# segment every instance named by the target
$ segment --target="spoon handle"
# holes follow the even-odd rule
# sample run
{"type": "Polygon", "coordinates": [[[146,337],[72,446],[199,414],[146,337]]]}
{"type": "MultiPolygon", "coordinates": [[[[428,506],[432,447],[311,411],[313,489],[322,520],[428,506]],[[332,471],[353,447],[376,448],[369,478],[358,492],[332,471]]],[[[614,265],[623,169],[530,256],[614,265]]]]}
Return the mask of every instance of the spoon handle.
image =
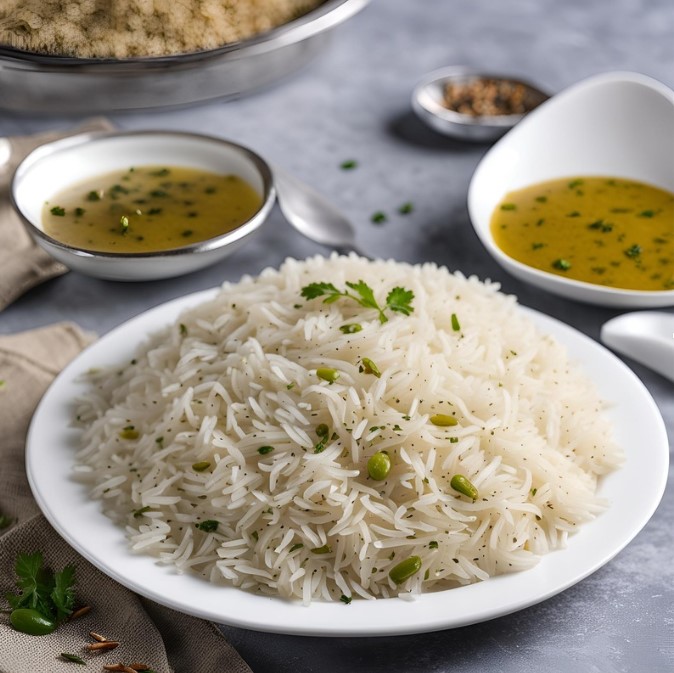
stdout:
{"type": "Polygon", "coordinates": [[[354,230],[351,222],[344,216],[342,212],[322,195],[311,187],[292,175],[274,165],[272,168],[278,204],[287,221],[298,231],[311,240],[339,251],[356,251],[354,230]]]}
{"type": "Polygon", "coordinates": [[[606,322],[602,327],[600,337],[602,342],[617,352],[623,354],[674,381],[674,314],[662,312],[638,311],[630,313],[623,314],[606,322]]]}

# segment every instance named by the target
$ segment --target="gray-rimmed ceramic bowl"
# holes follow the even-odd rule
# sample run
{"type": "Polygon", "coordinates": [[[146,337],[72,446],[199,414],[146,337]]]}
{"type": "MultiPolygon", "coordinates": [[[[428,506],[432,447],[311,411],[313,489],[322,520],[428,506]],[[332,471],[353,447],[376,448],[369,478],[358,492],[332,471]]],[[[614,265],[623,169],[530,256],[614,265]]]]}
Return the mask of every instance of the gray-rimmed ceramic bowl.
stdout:
{"type": "Polygon", "coordinates": [[[23,51],[0,45],[0,109],[41,114],[74,114],[109,113],[115,111],[179,107],[216,99],[231,98],[275,83],[301,68],[323,50],[335,29],[366,6],[370,0],[326,0],[320,6],[301,17],[277,28],[242,41],[205,51],[159,57],[148,57],[119,60],[51,56],[23,51]]]}
{"type": "Polygon", "coordinates": [[[82,134],[42,145],[27,156],[17,168],[11,186],[12,203],[30,234],[44,250],[71,269],[93,277],[122,281],[143,281],[179,276],[219,262],[239,248],[262,225],[272,208],[275,198],[272,173],[266,162],[250,149],[223,139],[198,134],[164,131],[138,131],[82,134]],[[140,165],[177,165],[205,170],[220,174],[234,174],[246,180],[261,196],[261,206],[250,219],[233,230],[203,241],[164,251],[141,253],[119,253],[91,251],[70,246],[46,234],[42,227],[42,209],[45,202],[64,189],[88,178],[118,170],[140,165]]]}

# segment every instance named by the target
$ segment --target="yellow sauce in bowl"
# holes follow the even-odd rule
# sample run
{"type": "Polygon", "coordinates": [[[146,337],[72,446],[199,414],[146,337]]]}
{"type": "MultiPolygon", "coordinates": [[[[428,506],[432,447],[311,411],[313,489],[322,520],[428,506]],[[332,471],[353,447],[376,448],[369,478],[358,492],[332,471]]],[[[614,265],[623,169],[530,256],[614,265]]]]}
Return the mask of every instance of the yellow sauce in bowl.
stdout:
{"type": "Polygon", "coordinates": [[[554,180],[533,185],[507,194],[494,211],[490,225],[495,244],[507,255],[529,266],[568,278],[600,285],[631,290],[662,291],[674,289],[674,194],[650,185],[625,179],[606,177],[575,177],[554,180]]]}
{"type": "Polygon", "coordinates": [[[237,175],[221,175],[197,169],[175,166],[142,166],[98,176],[63,190],[42,207],[42,224],[44,232],[53,238],[72,247],[92,251],[131,253],[143,253],[173,249],[213,238],[233,230],[249,220],[260,208],[262,199],[252,186],[237,175]]]}

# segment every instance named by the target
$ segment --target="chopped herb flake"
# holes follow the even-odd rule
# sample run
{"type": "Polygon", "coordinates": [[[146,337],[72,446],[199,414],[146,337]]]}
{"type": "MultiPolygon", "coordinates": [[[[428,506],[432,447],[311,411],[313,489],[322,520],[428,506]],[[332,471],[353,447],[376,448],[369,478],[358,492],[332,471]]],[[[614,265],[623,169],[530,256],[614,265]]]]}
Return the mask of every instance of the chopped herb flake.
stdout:
{"type": "Polygon", "coordinates": [[[210,533],[216,531],[218,527],[219,523],[218,521],[208,519],[196,524],[196,528],[204,532],[210,533]]]}

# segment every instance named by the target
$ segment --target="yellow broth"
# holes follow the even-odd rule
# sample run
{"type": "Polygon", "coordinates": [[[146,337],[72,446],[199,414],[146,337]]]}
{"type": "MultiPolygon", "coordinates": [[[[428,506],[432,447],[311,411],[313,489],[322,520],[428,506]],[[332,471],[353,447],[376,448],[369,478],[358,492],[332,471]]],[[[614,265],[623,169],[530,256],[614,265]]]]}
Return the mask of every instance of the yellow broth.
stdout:
{"type": "Polygon", "coordinates": [[[236,175],[221,175],[197,169],[175,166],[142,166],[98,176],[67,188],[45,203],[42,212],[43,230],[51,237],[71,246],[92,251],[133,253],[173,249],[212,238],[232,230],[249,220],[261,206],[262,199],[252,186],[236,175]]]}
{"type": "Polygon", "coordinates": [[[507,194],[491,216],[491,231],[497,245],[509,256],[532,267],[568,278],[600,285],[626,289],[660,291],[674,289],[674,194],[646,184],[624,179],[605,177],[579,177],[560,179],[541,183],[507,194]]]}

